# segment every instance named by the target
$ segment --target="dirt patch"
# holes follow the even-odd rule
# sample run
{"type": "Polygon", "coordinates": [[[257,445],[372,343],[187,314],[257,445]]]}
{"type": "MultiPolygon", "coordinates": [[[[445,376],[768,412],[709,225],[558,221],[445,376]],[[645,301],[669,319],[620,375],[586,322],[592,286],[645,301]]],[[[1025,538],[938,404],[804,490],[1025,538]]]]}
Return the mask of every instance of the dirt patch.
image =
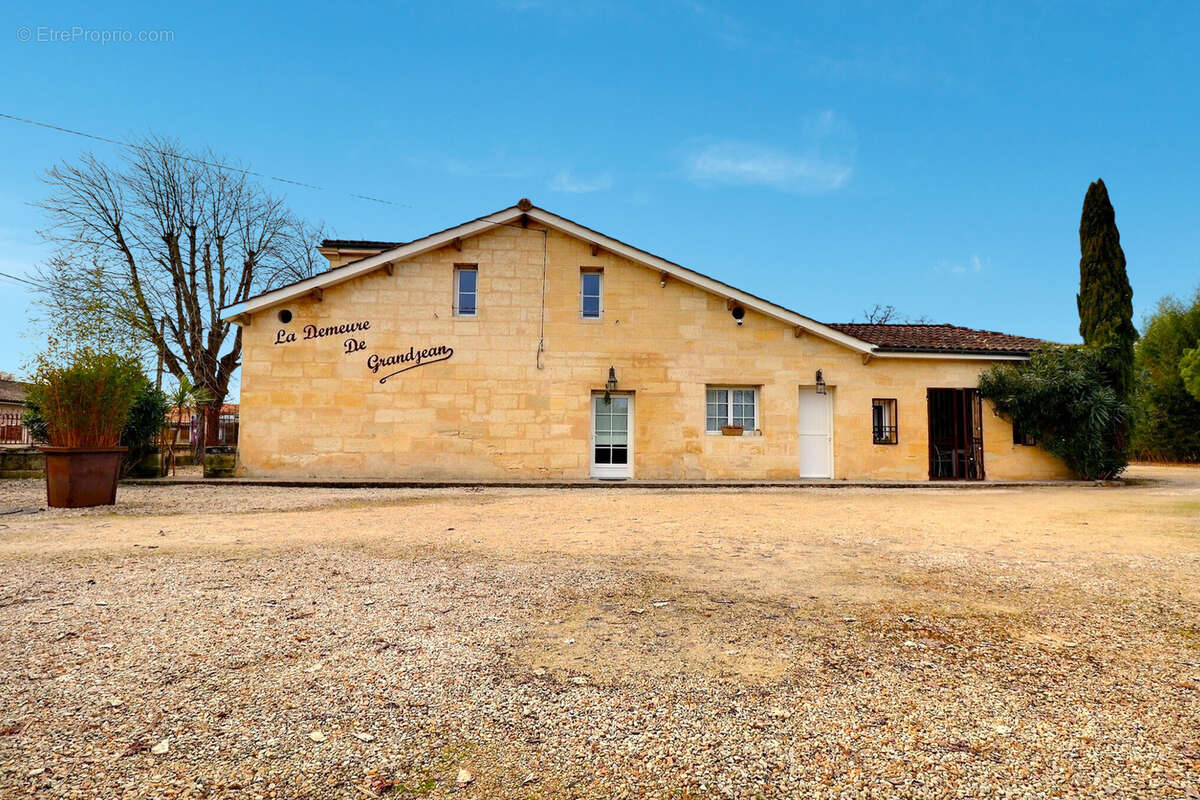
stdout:
{"type": "MultiPolygon", "coordinates": [[[[956,492],[877,490],[666,491],[410,490],[197,489],[124,489],[117,513],[38,513],[0,518],[0,794],[65,796],[296,797],[700,797],[987,796],[1029,794],[1195,797],[1200,791],[1194,731],[1200,728],[1200,525],[1194,512],[1200,471],[1148,468],[1142,484],[1122,488],[1062,487],[956,492]]],[[[0,487],[15,507],[37,505],[37,485],[0,487]]]]}

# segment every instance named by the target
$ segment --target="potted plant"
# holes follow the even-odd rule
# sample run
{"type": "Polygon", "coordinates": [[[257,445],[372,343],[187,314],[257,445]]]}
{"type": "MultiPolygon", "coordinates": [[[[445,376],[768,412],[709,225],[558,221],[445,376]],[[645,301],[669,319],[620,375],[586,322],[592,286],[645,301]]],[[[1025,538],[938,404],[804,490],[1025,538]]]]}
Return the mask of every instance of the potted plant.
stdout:
{"type": "Polygon", "coordinates": [[[126,447],[121,446],[121,439],[131,407],[146,381],[135,358],[84,348],[68,354],[56,363],[44,358],[36,370],[34,383],[29,392],[29,400],[39,411],[45,426],[46,445],[40,448],[45,455],[45,472],[48,504],[53,507],[83,507],[115,503],[116,490],[126,447]]]}
{"type": "Polygon", "coordinates": [[[722,434],[725,436],[742,436],[744,432],[744,427],[740,425],[724,425],[721,429],[722,434]]]}

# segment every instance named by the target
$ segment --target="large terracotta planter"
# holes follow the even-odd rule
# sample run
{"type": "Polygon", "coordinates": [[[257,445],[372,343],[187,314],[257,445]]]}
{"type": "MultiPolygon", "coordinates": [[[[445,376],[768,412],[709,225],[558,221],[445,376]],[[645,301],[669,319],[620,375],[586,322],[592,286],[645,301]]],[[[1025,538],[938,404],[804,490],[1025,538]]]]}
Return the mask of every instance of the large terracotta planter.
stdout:
{"type": "Polygon", "coordinates": [[[114,504],[121,465],[121,459],[127,448],[86,449],[61,447],[40,447],[45,456],[45,472],[48,506],[72,508],[114,504]]]}

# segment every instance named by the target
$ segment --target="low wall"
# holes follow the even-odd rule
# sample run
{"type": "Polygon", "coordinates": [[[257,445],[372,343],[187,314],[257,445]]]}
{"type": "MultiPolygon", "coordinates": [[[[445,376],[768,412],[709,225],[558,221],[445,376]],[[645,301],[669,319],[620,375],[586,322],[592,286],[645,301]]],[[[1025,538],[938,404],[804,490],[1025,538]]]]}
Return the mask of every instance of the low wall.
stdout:
{"type": "Polygon", "coordinates": [[[203,474],[205,478],[229,478],[234,476],[236,467],[237,447],[233,446],[206,446],[203,474]]]}
{"type": "Polygon", "coordinates": [[[40,478],[44,476],[45,462],[44,455],[35,447],[2,447],[0,451],[0,479],[29,478],[40,478]]]}

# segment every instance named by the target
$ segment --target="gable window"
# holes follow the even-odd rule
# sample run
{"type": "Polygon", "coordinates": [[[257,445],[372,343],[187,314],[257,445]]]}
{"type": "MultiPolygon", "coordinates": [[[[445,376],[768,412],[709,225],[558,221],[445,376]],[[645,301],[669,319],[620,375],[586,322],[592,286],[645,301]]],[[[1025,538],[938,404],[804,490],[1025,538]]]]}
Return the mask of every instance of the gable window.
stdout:
{"type": "Polygon", "coordinates": [[[454,274],[454,288],[455,292],[454,307],[454,315],[459,316],[475,316],[477,312],[478,278],[478,270],[476,265],[460,265],[455,267],[454,274]]]}
{"type": "Polygon", "coordinates": [[[744,433],[756,431],[758,427],[757,418],[757,389],[753,387],[707,387],[706,392],[706,432],[719,434],[725,426],[740,426],[744,433]]]}
{"type": "Polygon", "coordinates": [[[872,421],[873,443],[877,445],[894,445],[898,443],[897,399],[872,399],[872,421]]]}
{"type": "Polygon", "coordinates": [[[1013,442],[1015,445],[1028,446],[1035,446],[1037,443],[1036,437],[1033,433],[1026,430],[1015,420],[1013,422],[1013,442]]]}
{"type": "Polygon", "coordinates": [[[581,317],[585,319],[600,319],[602,311],[602,296],[603,274],[602,270],[581,268],[580,289],[581,317]]]}

